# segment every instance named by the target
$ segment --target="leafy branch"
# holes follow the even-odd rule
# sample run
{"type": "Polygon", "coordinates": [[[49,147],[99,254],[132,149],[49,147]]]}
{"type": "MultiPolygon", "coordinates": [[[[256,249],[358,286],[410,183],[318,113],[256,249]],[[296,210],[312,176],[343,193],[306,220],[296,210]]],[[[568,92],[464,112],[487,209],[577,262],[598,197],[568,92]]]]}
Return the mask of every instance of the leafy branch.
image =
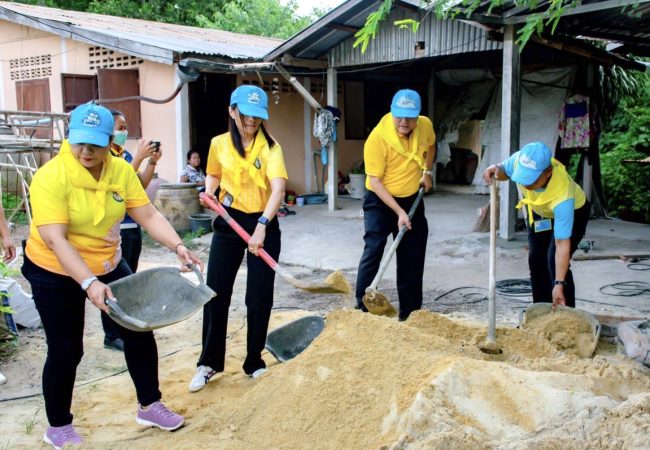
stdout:
{"type": "MultiPolygon", "coordinates": [[[[517,43],[522,50],[533,35],[539,35],[547,28],[553,35],[561,17],[567,10],[576,6],[581,2],[577,0],[550,0],[546,6],[546,10],[537,14],[530,15],[523,26],[518,31],[517,43]]],[[[425,6],[433,4],[432,10],[438,19],[452,19],[460,16],[471,17],[483,3],[481,0],[422,0],[420,5],[425,6]]],[[[376,36],[382,22],[387,19],[394,4],[394,0],[384,0],[378,9],[369,14],[364,25],[354,36],[356,39],[352,48],[361,47],[361,52],[364,54],[369,44],[376,36]]],[[[393,22],[401,29],[409,29],[413,32],[417,32],[422,21],[416,21],[412,19],[406,19],[393,22]]],[[[541,0],[514,0],[514,6],[520,7],[539,8],[541,0]]],[[[490,14],[494,8],[504,5],[505,0],[491,0],[487,13],[490,14]]]]}

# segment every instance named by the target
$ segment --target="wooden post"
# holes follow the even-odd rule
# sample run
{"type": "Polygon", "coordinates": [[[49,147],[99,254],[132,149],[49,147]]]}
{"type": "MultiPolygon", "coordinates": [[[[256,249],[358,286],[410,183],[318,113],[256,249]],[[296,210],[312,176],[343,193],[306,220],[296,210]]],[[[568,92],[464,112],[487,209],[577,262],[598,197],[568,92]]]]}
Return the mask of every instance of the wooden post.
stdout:
{"type": "MultiPolygon", "coordinates": [[[[328,211],[333,212],[338,209],[338,172],[337,149],[337,144],[333,142],[329,145],[328,154],[328,211]]],[[[327,71],[327,102],[328,106],[338,107],[337,73],[336,69],[330,66],[327,71]]]]}
{"type": "MultiPolygon", "coordinates": [[[[501,160],[505,160],[519,149],[520,141],[521,80],[520,52],[516,40],[516,29],[514,25],[505,25],[503,46],[501,132],[501,160]]],[[[516,214],[515,206],[517,202],[517,189],[515,183],[501,183],[499,230],[500,237],[511,241],[514,237],[516,214]]]]}

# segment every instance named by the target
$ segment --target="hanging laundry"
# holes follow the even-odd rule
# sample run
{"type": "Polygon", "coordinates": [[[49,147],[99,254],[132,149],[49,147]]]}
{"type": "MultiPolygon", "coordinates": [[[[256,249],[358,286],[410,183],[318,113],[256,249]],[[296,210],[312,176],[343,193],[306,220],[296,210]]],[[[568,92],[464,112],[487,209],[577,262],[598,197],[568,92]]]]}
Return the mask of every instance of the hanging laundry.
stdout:
{"type": "Polygon", "coordinates": [[[559,128],[561,143],[561,148],[588,148],[590,144],[590,128],[589,105],[589,97],[577,94],[567,98],[560,114],[559,128]]]}

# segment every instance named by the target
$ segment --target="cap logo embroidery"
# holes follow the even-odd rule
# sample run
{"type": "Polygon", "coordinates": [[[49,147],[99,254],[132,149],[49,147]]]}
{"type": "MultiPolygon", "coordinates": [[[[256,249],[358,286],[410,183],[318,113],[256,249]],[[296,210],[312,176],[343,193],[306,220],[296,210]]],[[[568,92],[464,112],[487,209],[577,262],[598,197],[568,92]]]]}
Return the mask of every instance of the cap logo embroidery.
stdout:
{"type": "Polygon", "coordinates": [[[251,92],[253,93],[249,93],[248,98],[248,100],[247,98],[249,104],[259,104],[261,101],[260,95],[256,92],[251,92]]]}
{"type": "Polygon", "coordinates": [[[416,107],[415,101],[405,96],[401,97],[397,100],[396,105],[397,107],[404,108],[415,109],[416,107]]]}
{"type": "Polygon", "coordinates": [[[92,112],[87,112],[84,116],[82,121],[82,125],[89,127],[98,127],[101,123],[101,121],[99,117],[96,113],[92,112]]]}
{"type": "Polygon", "coordinates": [[[519,159],[519,163],[523,166],[527,168],[536,170],[537,168],[537,163],[535,160],[531,159],[526,155],[522,155],[519,159]]]}

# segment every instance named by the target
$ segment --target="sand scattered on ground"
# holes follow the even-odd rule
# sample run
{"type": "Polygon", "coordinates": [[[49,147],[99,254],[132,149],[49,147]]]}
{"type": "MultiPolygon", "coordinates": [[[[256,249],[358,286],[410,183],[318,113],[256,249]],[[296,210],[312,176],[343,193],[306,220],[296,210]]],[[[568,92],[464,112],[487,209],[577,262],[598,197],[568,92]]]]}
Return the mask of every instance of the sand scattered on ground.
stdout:
{"type": "MultiPolygon", "coordinates": [[[[91,448],[103,448],[340,449],[433,449],[463,448],[482,449],[621,448],[646,449],[650,430],[650,371],[628,360],[598,355],[592,359],[561,352],[547,339],[528,330],[497,329],[497,341],[503,350],[502,355],[485,355],[476,345],[485,339],[486,328],[466,325],[427,311],[417,311],[405,322],[348,310],[338,310],[328,314],[324,331],[300,356],[281,365],[265,354],[270,371],[255,381],[242,374],[241,366],[245,353],[246,333],[241,321],[232,321],[225,372],[216,377],[205,389],[192,395],[186,390],[200,347],[188,347],[160,361],[161,390],[168,405],[187,416],[187,425],[174,433],[142,428],[134,423],[134,392],[127,375],[119,375],[92,386],[77,389],[73,409],[78,428],[91,448]]],[[[271,329],[305,314],[300,312],[274,314],[271,329]]],[[[40,438],[40,431],[31,436],[18,437],[17,446],[34,447],[40,438]]]]}

